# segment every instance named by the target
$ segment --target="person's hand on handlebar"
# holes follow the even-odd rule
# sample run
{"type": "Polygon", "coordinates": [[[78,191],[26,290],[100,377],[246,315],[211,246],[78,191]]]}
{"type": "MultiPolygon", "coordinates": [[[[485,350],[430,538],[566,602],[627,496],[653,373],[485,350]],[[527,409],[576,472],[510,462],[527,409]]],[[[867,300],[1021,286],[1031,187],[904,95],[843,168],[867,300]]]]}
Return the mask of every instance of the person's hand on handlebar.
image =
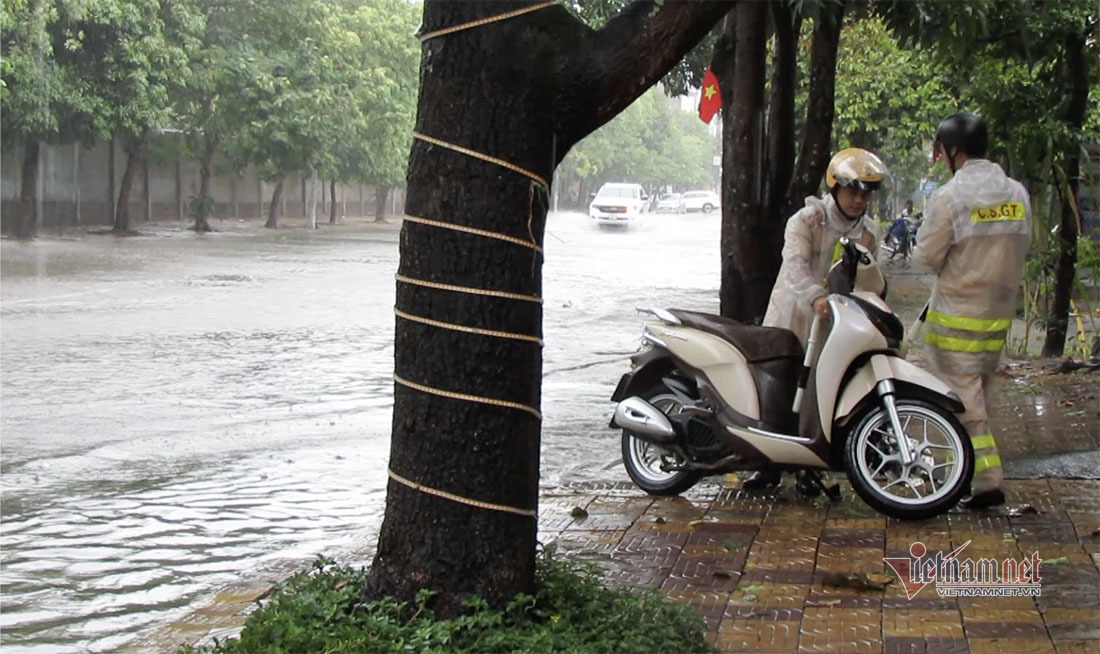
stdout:
{"type": "Polygon", "coordinates": [[[827,318],[829,314],[827,296],[821,296],[813,301],[813,309],[818,316],[822,318],[827,318]]]}

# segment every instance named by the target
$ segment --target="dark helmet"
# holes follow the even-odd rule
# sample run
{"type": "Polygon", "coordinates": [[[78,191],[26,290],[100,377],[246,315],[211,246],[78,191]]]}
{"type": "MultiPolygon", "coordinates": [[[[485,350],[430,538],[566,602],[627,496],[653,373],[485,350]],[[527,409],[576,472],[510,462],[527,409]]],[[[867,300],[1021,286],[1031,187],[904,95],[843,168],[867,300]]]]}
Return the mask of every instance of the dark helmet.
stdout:
{"type": "Polygon", "coordinates": [[[969,157],[984,157],[988,150],[988,132],[984,120],[976,114],[965,112],[961,112],[944,119],[938,126],[935,138],[934,151],[939,152],[938,145],[943,145],[946,151],[953,154],[956,149],[969,157]]]}

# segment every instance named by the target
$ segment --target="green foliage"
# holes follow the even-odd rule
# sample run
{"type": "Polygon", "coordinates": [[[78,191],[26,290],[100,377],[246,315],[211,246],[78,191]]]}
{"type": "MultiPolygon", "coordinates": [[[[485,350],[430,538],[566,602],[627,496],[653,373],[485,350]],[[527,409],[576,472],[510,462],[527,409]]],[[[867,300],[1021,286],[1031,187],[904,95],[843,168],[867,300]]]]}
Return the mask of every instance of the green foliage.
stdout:
{"type": "Polygon", "coordinates": [[[705,126],[694,113],[681,112],[669,104],[673,102],[654,89],[643,95],[618,116],[575,146],[559,167],[558,175],[595,181],[624,181],[637,182],[652,188],[669,184],[682,189],[711,186],[711,162],[714,155],[714,143],[705,126]]]}
{"type": "MultiPolygon", "coordinates": [[[[270,600],[249,617],[239,639],[220,642],[210,651],[222,653],[265,652],[438,652],[443,653],[542,652],[712,652],[703,639],[704,622],[686,606],[670,604],[653,590],[641,595],[604,589],[594,565],[556,559],[552,548],[547,548],[538,560],[536,596],[517,596],[504,610],[492,610],[477,596],[468,600],[468,614],[449,620],[436,619],[429,608],[433,592],[421,591],[413,608],[385,600],[365,602],[359,597],[368,575],[366,570],[340,567],[321,557],[310,571],[299,573],[280,586],[270,600]]],[[[179,652],[197,651],[184,646],[179,652]]]]}
{"type": "Polygon", "coordinates": [[[894,188],[905,199],[911,199],[918,187],[920,180],[928,176],[930,161],[929,145],[939,121],[956,110],[946,75],[923,48],[903,48],[878,17],[867,17],[848,24],[842,31],[838,53],[835,103],[834,140],[837,149],[852,146],[866,147],[880,154],[891,170],[894,188]]]}
{"type": "Polygon", "coordinates": [[[316,168],[324,175],[393,186],[403,178],[415,108],[419,47],[412,34],[416,27],[418,7],[399,0],[323,2],[319,0],[242,0],[210,7],[217,28],[208,34],[207,49],[195,62],[205,70],[203,83],[195,86],[184,113],[198,130],[218,129],[225,135],[228,154],[240,163],[251,162],[261,167],[271,179],[316,168]]]}
{"type": "Polygon", "coordinates": [[[333,163],[325,173],[345,179],[357,179],[373,185],[390,186],[401,184],[404,179],[415,118],[420,50],[419,44],[411,35],[417,28],[419,7],[403,0],[377,0],[351,8],[346,27],[355,36],[357,46],[347,64],[356,77],[349,88],[353,95],[352,112],[334,119],[333,163]]]}

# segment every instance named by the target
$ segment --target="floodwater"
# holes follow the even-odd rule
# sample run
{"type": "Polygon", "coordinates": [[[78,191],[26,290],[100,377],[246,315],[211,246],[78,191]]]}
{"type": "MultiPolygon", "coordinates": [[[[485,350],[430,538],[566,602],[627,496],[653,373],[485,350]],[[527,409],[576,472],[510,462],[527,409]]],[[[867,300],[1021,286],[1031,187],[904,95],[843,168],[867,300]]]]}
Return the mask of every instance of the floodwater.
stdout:
{"type": "MultiPolygon", "coordinates": [[[[310,231],[231,225],[218,234],[196,235],[177,225],[156,225],[137,238],[91,235],[2,243],[0,289],[0,503],[0,643],[5,653],[114,651],[146,629],[184,615],[215,590],[290,561],[363,552],[373,546],[383,511],[392,398],[394,276],[397,266],[398,225],[353,224],[310,231]]],[[[717,310],[719,216],[654,216],[643,229],[620,232],[595,230],[578,214],[553,214],[546,235],[542,485],[549,487],[576,481],[624,480],[616,434],[606,428],[611,408],[608,398],[640,340],[639,305],[717,310]]]]}

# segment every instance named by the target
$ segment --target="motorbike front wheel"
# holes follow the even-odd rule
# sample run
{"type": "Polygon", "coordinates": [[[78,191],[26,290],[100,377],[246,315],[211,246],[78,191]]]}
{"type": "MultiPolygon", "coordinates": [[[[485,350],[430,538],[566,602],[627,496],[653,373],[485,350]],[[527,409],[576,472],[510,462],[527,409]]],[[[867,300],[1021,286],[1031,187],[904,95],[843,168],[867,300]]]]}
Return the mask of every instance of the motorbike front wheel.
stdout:
{"type": "MultiPolygon", "coordinates": [[[[632,481],[641,489],[652,495],[677,495],[691,487],[703,476],[696,471],[682,470],[671,470],[667,468],[683,466],[684,462],[680,456],[671,451],[636,437],[628,430],[623,430],[621,445],[624,466],[632,481]]],[[[660,383],[638,395],[667,415],[679,414],[683,409],[681,402],[660,383]]]]}
{"type": "Polygon", "coordinates": [[[902,430],[914,459],[908,464],[903,463],[898,439],[885,406],[880,403],[870,409],[849,435],[845,448],[845,464],[848,477],[854,489],[870,506],[891,517],[910,520],[924,519],[947,511],[961,499],[969,486],[973,474],[974,456],[968,433],[952,412],[938,405],[919,399],[897,397],[896,406],[902,430]]]}

